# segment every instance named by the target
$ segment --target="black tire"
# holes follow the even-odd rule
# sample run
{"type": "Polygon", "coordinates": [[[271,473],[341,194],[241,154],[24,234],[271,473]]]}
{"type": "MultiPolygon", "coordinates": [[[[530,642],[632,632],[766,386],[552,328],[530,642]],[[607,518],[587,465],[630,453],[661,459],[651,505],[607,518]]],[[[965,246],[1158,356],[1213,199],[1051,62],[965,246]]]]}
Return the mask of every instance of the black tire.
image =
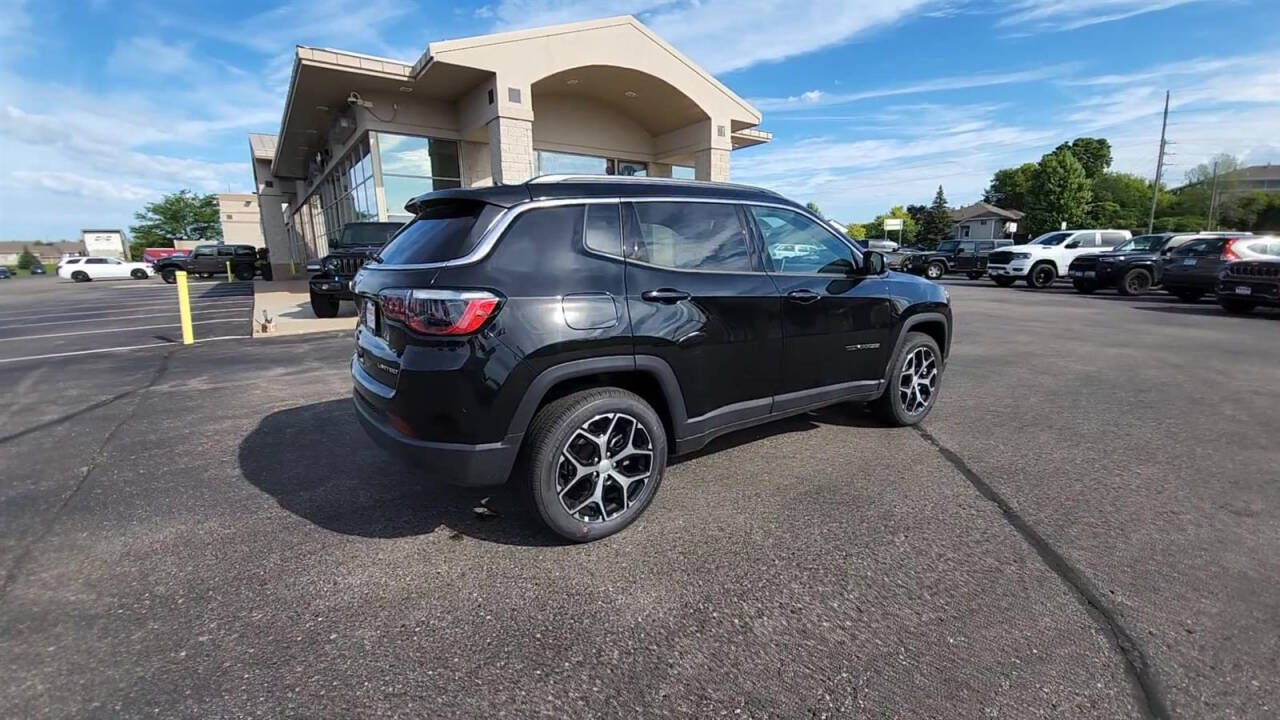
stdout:
{"type": "Polygon", "coordinates": [[[168,284],[175,284],[177,277],[175,268],[165,268],[160,271],[160,275],[163,281],[168,284]]]}
{"type": "Polygon", "coordinates": [[[242,265],[233,269],[233,273],[235,278],[240,281],[249,281],[253,279],[255,275],[255,272],[252,266],[242,265]]]}
{"type": "Polygon", "coordinates": [[[148,275],[146,271],[141,269],[134,269],[131,273],[131,278],[138,280],[144,280],[148,278],[148,275]]]}
{"type": "Polygon", "coordinates": [[[1151,290],[1153,282],[1153,278],[1150,272],[1142,268],[1134,268],[1127,272],[1118,286],[1118,290],[1121,295],[1130,296],[1139,296],[1144,295],[1151,290]]]}
{"type": "Polygon", "coordinates": [[[942,389],[942,355],[935,340],[927,334],[916,332],[909,332],[905,338],[900,349],[895,355],[890,366],[889,383],[881,397],[871,403],[871,410],[886,424],[897,427],[914,425],[920,422],[930,413],[942,389]],[[934,382],[923,407],[914,412],[907,408],[901,390],[906,362],[916,351],[922,349],[931,354],[934,372],[934,382]]]}
{"type": "Polygon", "coordinates": [[[1219,298],[1218,302],[1223,309],[1230,314],[1241,315],[1246,315],[1252,312],[1258,306],[1255,302],[1239,300],[1232,298],[1219,298]]]}
{"type": "Polygon", "coordinates": [[[1057,275],[1056,270],[1052,263],[1046,262],[1041,262],[1032,267],[1026,278],[1026,284],[1033,289],[1045,289],[1051,287],[1057,279],[1057,275]]]}
{"type": "MultiPolygon", "coordinates": [[[[576,542],[589,542],[619,532],[641,516],[660,487],[667,460],[667,436],[662,420],[645,400],[631,392],[615,387],[603,387],[574,393],[546,405],[535,415],[527,433],[516,480],[525,497],[547,528],[561,537],[576,542]],[[605,483],[600,502],[584,501],[582,515],[598,515],[601,519],[581,518],[572,514],[561,499],[562,492],[571,504],[583,495],[582,490],[595,489],[599,476],[596,472],[563,486],[565,470],[574,471],[575,466],[564,458],[567,452],[600,454],[600,450],[578,433],[579,428],[589,427],[594,417],[600,424],[606,449],[621,437],[630,438],[631,447],[648,445],[647,480],[633,488],[626,507],[619,509],[618,504],[627,492],[619,482],[605,483]],[[620,413],[622,428],[606,416],[620,413]],[[617,513],[611,518],[607,516],[611,509],[617,513]]],[[[644,466],[643,455],[633,455],[632,472],[644,466]]],[[[574,460],[580,465],[590,465],[590,456],[578,455],[574,460]]]]}
{"type": "Polygon", "coordinates": [[[1086,281],[1077,279],[1072,281],[1075,291],[1082,294],[1092,294],[1098,289],[1096,284],[1086,281]]]}
{"type": "Polygon", "coordinates": [[[1203,290],[1187,288],[1173,288],[1168,291],[1183,302],[1198,302],[1205,294],[1203,290]]]}
{"type": "Polygon", "coordinates": [[[967,278],[971,280],[978,280],[983,276],[983,272],[968,272],[966,275],[967,278]]]}
{"type": "Polygon", "coordinates": [[[340,308],[340,301],[337,297],[319,294],[312,291],[310,293],[310,303],[314,313],[319,318],[332,318],[337,316],[340,308]]]}
{"type": "Polygon", "coordinates": [[[91,277],[83,271],[76,271],[72,273],[71,278],[73,281],[78,283],[91,281],[91,277]]]}
{"type": "Polygon", "coordinates": [[[928,279],[935,280],[939,279],[945,275],[947,270],[946,266],[944,263],[937,261],[933,261],[926,266],[925,275],[928,279]]]}
{"type": "Polygon", "coordinates": [[[1016,280],[1015,278],[1006,276],[992,276],[992,280],[997,286],[1005,288],[1012,287],[1016,280]]]}

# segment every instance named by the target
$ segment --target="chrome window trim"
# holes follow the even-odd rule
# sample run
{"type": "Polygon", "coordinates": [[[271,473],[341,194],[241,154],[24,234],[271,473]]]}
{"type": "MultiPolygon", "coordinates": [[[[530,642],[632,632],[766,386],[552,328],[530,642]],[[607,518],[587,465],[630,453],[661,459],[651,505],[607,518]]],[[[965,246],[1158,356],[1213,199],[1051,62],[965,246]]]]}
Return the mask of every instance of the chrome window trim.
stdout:
{"type": "MultiPolygon", "coordinates": [[[[367,263],[363,269],[376,270],[413,270],[436,269],[469,265],[485,259],[511,224],[523,213],[540,208],[595,204],[657,202],[672,202],[728,204],[732,205],[773,207],[797,213],[808,218],[833,237],[847,245],[858,259],[862,260],[863,254],[855,244],[844,238],[807,210],[788,204],[758,200],[716,198],[657,196],[631,197],[610,196],[606,197],[580,197],[534,200],[511,206],[491,224],[473,250],[461,257],[452,260],[429,263],[399,264],[367,263]]],[[[742,274],[759,275],[762,271],[719,271],[670,268],[626,259],[626,261],[661,269],[682,272],[708,272],[726,274],[742,274]]]]}

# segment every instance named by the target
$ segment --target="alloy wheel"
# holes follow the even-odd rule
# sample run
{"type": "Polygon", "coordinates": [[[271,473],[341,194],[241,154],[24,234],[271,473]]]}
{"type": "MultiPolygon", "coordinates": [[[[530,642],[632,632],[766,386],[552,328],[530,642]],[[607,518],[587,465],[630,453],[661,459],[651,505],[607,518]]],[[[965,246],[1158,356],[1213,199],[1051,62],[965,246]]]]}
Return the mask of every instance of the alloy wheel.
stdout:
{"type": "Polygon", "coordinates": [[[938,279],[943,275],[943,271],[942,267],[935,263],[928,266],[926,273],[930,279],[938,279]]]}
{"type": "Polygon", "coordinates": [[[898,390],[903,410],[909,415],[919,415],[928,407],[934,396],[938,380],[938,369],[936,356],[929,347],[921,346],[909,353],[900,371],[898,390]]]}
{"type": "Polygon", "coordinates": [[[1130,275],[1126,282],[1127,288],[1131,294],[1143,294],[1149,289],[1150,285],[1149,277],[1145,273],[1137,272],[1130,275]]]}
{"type": "Polygon", "coordinates": [[[562,506],[572,517],[582,522],[597,523],[614,520],[636,505],[651,484],[653,465],[652,443],[648,431],[636,418],[624,413],[609,413],[593,417],[574,431],[562,449],[556,468],[556,492],[562,506]]]}

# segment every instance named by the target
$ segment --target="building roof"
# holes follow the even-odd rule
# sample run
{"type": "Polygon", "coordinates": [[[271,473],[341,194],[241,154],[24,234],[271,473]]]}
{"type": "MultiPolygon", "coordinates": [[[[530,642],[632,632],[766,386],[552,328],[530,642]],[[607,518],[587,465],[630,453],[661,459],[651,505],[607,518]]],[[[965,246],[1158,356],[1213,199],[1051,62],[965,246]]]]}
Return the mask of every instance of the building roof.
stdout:
{"type": "Polygon", "coordinates": [[[1006,210],[984,202],[979,202],[950,212],[951,218],[956,223],[985,218],[995,218],[1015,221],[1023,217],[1025,213],[1015,210],[1006,210]]]}
{"type": "Polygon", "coordinates": [[[277,143],[277,136],[272,134],[250,133],[249,138],[252,154],[255,160],[272,160],[275,154],[277,143]]]}
{"type": "Polygon", "coordinates": [[[1264,165],[1251,166],[1239,169],[1223,176],[1232,180],[1280,180],[1280,165],[1273,165],[1268,163],[1264,165]]]}

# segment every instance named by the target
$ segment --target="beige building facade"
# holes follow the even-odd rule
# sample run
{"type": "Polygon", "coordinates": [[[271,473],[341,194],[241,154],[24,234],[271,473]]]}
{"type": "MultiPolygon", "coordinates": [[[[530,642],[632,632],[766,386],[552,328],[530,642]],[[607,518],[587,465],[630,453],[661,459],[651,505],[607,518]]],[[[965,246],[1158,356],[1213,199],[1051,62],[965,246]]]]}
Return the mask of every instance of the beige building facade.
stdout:
{"type": "Polygon", "coordinates": [[[217,195],[224,244],[235,244],[250,245],[260,248],[265,246],[262,228],[258,196],[251,193],[223,193],[217,195]]]}
{"type": "Polygon", "coordinates": [[[285,111],[278,135],[250,135],[261,227],[278,278],[300,273],[306,261],[323,255],[344,224],[356,221],[408,221],[403,205],[411,198],[438,189],[518,183],[545,174],[618,174],[728,181],[732,151],[768,142],[772,135],[758,129],[762,114],[631,16],[432,43],[413,64],[328,49],[297,47],[285,111]]]}

